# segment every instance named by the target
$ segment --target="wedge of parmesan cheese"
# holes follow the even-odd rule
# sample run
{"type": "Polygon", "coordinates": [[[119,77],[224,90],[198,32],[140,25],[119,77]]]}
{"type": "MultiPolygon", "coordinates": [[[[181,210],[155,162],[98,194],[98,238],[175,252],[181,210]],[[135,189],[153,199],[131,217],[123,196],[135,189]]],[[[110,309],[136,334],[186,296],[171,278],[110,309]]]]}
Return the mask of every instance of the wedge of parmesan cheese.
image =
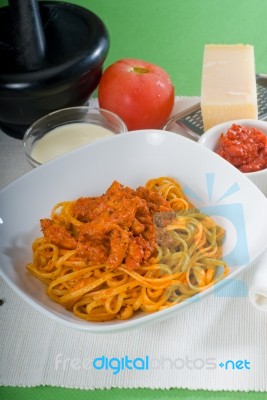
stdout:
{"type": "Polygon", "coordinates": [[[258,119],[257,96],[254,51],[254,47],[250,45],[214,45],[210,44],[205,46],[204,50],[201,91],[201,107],[204,129],[205,131],[215,125],[227,121],[238,119],[258,119]]]}

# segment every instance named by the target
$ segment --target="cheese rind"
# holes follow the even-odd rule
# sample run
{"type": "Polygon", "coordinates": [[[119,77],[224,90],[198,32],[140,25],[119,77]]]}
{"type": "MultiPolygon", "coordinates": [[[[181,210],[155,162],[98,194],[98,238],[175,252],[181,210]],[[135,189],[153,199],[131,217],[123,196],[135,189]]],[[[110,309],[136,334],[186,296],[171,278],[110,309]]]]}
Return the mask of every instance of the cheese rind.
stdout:
{"type": "Polygon", "coordinates": [[[202,74],[201,95],[201,109],[204,129],[205,131],[216,124],[236,119],[258,119],[257,95],[255,69],[254,47],[250,45],[206,45],[204,51],[202,74]]]}

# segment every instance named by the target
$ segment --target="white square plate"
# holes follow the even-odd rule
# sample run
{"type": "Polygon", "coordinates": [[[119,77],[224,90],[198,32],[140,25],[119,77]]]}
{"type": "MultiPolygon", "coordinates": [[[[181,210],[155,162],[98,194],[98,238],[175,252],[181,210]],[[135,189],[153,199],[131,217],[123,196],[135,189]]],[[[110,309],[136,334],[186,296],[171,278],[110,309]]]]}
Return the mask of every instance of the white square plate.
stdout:
{"type": "MultiPolygon", "coordinates": [[[[81,196],[102,195],[114,180],[134,188],[144,184],[149,179],[161,176],[169,176],[178,180],[193,203],[215,218],[226,229],[226,238],[223,250],[224,256],[230,266],[230,275],[214,286],[219,288],[257,260],[267,248],[267,199],[249,179],[215,153],[190,140],[170,132],[155,130],[129,132],[91,144],[51,161],[33,170],[5,188],[0,193],[0,272],[9,285],[24,299],[41,312],[68,326],[90,332],[100,333],[117,332],[173,317],[184,307],[190,305],[191,299],[162,311],[150,314],[141,313],[126,321],[113,320],[109,322],[97,323],[84,321],[51,300],[45,293],[45,285],[28,273],[25,266],[32,258],[31,244],[35,237],[40,235],[39,218],[49,217],[53,206],[59,201],[76,199],[81,196]]],[[[198,300],[212,292],[215,288],[211,288],[196,296],[198,300]]]]}

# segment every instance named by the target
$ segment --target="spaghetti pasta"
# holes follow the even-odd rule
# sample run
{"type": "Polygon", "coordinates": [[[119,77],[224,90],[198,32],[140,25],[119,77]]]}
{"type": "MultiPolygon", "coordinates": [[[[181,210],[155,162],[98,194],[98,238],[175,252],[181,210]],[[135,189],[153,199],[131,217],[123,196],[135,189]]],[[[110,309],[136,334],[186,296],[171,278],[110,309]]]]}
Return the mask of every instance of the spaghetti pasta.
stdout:
{"type": "Polygon", "coordinates": [[[195,209],[186,197],[177,181],[169,177],[161,177],[147,181],[144,187],[140,187],[135,190],[124,186],[115,181],[104,195],[97,197],[87,197],[72,201],[67,201],[56,204],[52,210],[50,219],[41,219],[41,225],[43,236],[35,239],[32,246],[33,260],[27,266],[28,271],[47,286],[46,292],[50,298],[74,313],[77,317],[96,322],[131,318],[138,310],[149,313],[158,311],[177,304],[210,287],[227,275],[228,267],[222,259],[222,243],[224,231],[212,218],[195,209]]]}

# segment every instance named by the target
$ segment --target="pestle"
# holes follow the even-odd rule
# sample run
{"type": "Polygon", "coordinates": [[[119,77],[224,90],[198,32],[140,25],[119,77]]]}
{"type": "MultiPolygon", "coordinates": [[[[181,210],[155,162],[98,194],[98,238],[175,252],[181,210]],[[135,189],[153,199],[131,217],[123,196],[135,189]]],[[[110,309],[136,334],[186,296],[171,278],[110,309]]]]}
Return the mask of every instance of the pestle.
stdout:
{"type": "Polygon", "coordinates": [[[43,27],[40,14],[38,2],[37,0],[9,0],[10,16],[11,16],[13,41],[15,57],[16,62],[21,70],[28,71],[39,69],[44,65],[46,45],[43,27]]]}

